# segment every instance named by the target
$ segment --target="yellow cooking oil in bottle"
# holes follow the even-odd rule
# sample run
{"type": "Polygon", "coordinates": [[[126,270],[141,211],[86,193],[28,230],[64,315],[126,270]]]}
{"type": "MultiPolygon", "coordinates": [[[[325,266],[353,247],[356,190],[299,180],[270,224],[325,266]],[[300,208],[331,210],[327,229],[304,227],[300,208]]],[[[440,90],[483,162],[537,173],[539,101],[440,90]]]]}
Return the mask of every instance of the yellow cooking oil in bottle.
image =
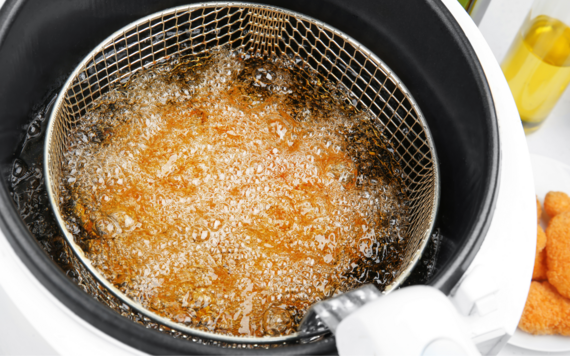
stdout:
{"type": "Polygon", "coordinates": [[[540,15],[523,26],[509,50],[501,66],[516,102],[526,134],[538,129],[555,105],[570,81],[570,28],[560,21],[546,15],[540,15]]]}

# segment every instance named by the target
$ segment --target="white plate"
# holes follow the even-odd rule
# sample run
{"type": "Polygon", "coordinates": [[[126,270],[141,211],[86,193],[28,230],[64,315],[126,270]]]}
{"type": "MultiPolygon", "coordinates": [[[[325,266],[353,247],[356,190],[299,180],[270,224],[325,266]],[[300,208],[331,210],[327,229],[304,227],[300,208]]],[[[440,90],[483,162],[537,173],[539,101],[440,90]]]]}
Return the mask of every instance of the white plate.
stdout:
{"type": "MultiPolygon", "coordinates": [[[[570,194],[570,166],[569,166],[551,158],[537,155],[531,155],[531,162],[534,176],[535,188],[536,193],[541,203],[543,203],[544,196],[550,191],[561,191],[570,194]]],[[[570,337],[557,336],[553,335],[532,335],[517,329],[508,342],[513,345],[522,348],[530,350],[548,352],[559,352],[570,351],[570,337]]]]}

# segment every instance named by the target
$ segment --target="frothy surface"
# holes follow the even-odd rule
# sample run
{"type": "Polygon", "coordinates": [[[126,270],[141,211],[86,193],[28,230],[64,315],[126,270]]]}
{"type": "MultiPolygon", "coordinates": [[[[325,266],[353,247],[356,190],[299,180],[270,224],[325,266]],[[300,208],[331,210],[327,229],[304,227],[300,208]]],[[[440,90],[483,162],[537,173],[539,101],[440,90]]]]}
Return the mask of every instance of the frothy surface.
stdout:
{"type": "Polygon", "coordinates": [[[241,56],[223,50],[206,60],[155,67],[135,76],[125,88],[116,89],[98,101],[72,134],[72,141],[66,154],[65,199],[68,209],[68,226],[96,268],[126,295],[159,314],[190,326],[224,334],[248,336],[283,335],[292,333],[308,307],[314,302],[372,281],[381,287],[392,280],[405,242],[405,207],[397,180],[392,177],[381,139],[368,119],[338,99],[317,88],[325,85],[277,62],[241,56]]]}

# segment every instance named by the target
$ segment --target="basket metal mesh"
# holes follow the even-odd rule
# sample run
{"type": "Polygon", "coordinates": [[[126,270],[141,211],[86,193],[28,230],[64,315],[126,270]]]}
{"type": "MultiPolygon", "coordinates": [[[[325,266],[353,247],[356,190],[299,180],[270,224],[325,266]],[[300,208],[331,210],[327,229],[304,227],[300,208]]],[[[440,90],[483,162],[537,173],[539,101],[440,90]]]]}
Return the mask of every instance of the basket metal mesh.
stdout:
{"type": "MultiPolygon", "coordinates": [[[[351,104],[375,117],[375,125],[387,139],[402,170],[400,173],[408,195],[411,220],[407,233],[408,239],[404,260],[395,280],[384,291],[389,292],[405,279],[421,255],[432,230],[438,201],[438,168],[433,144],[423,116],[406,88],[382,61],[353,39],[323,23],[300,14],[269,6],[240,3],[219,3],[189,5],[172,9],[146,17],[113,34],[86,57],[72,74],[60,93],[49,121],[45,151],[45,162],[48,193],[57,219],[74,254],[74,262],[88,284],[98,299],[112,301],[106,304],[120,312],[129,309],[128,315],[145,314],[138,319],[150,317],[156,325],[172,330],[180,329],[190,334],[221,340],[244,342],[243,338],[224,337],[193,330],[157,316],[131,301],[101,276],[90,264],[66,227],[60,211],[60,181],[64,164],[63,155],[68,143],[68,133],[79,122],[95,100],[103,95],[116,84],[126,82],[132,74],[144,68],[166,61],[173,56],[199,56],[221,46],[228,46],[235,50],[290,58],[293,62],[317,72],[330,82],[343,87],[351,95],[348,99],[351,104]],[[115,295],[104,298],[105,293],[115,295]]],[[[262,339],[277,342],[294,337],[262,339]]],[[[251,342],[262,341],[251,338],[251,342]]]]}

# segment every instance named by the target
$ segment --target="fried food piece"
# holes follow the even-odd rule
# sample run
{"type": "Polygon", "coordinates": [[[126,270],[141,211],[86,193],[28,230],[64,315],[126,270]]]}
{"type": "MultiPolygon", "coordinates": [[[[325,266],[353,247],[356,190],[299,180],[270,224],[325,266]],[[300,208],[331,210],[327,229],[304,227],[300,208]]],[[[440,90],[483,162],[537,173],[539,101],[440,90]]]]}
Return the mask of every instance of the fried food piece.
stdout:
{"type": "Polygon", "coordinates": [[[539,224],[537,227],[537,237],[536,252],[537,254],[542,251],[545,247],[547,238],[545,233],[541,226],[539,224]]]}
{"type": "Polygon", "coordinates": [[[570,336],[570,299],[563,298],[562,307],[563,317],[560,323],[557,328],[557,333],[564,336],[570,336]]]}
{"type": "Polygon", "coordinates": [[[547,193],[544,200],[544,209],[549,216],[553,217],[559,214],[570,210],[570,198],[567,194],[563,192],[552,191],[547,193]]]}
{"type": "Polygon", "coordinates": [[[533,281],[542,281],[547,279],[547,275],[546,254],[546,250],[544,249],[536,254],[534,266],[532,278],[533,281]]]}
{"type": "Polygon", "coordinates": [[[523,313],[519,323],[519,328],[524,331],[533,334],[556,334],[569,335],[570,329],[566,320],[570,317],[570,301],[561,296],[553,286],[548,281],[540,282],[532,281],[531,285],[523,313]]]}
{"type": "Polygon", "coordinates": [[[542,214],[542,210],[541,205],[538,199],[538,197],[536,198],[537,210],[537,223],[541,222],[540,221],[541,216],[542,214]]]}
{"type": "Polygon", "coordinates": [[[546,280],[547,278],[546,253],[545,249],[546,241],[546,235],[544,231],[539,224],[537,227],[537,238],[535,260],[534,267],[533,271],[532,280],[546,280]]]}
{"type": "Polygon", "coordinates": [[[548,269],[547,274],[548,280],[558,291],[561,295],[567,298],[570,297],[570,212],[565,212],[555,216],[551,221],[546,231],[547,238],[546,243],[547,267],[548,269]]]}

